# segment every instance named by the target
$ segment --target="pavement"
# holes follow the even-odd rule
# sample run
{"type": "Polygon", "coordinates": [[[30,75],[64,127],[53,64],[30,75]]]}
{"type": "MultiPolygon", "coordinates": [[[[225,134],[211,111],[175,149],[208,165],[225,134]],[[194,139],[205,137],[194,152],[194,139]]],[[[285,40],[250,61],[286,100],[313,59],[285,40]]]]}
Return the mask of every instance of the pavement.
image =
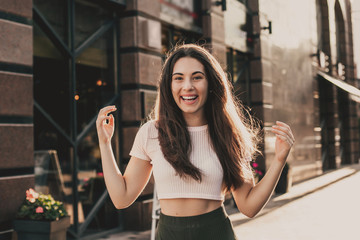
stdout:
{"type": "MultiPolygon", "coordinates": [[[[334,184],[357,174],[360,170],[360,164],[355,164],[351,165],[347,165],[335,170],[329,171],[321,175],[293,185],[287,193],[279,195],[278,194],[274,194],[266,205],[256,217],[252,219],[248,218],[242,214],[231,204],[226,205],[227,212],[237,234],[242,237],[239,239],[245,239],[243,237],[247,228],[243,226],[257,225],[256,224],[261,221],[274,222],[273,220],[281,219],[288,212],[290,215],[290,210],[279,211],[294,202],[300,202],[298,200],[305,199],[313,194],[326,188],[334,184]],[[278,217],[279,212],[281,212],[281,216],[278,217]]],[[[138,240],[150,240],[151,230],[139,232],[128,231],[112,234],[102,238],[102,240],[123,240],[127,239],[138,240]]],[[[273,239],[271,238],[257,238],[260,239],[273,239]]],[[[288,238],[276,238],[279,239],[291,239],[287,237],[288,238]]],[[[298,208],[298,206],[293,206],[293,208],[298,208]]],[[[292,238],[295,239],[303,239],[301,238],[292,238]]],[[[257,235],[253,231],[252,234],[257,235]]],[[[251,239],[256,239],[253,236],[251,239]]],[[[264,224],[260,225],[264,227],[264,224]]],[[[355,184],[360,184],[360,182],[355,184]]]]}
{"type": "Polygon", "coordinates": [[[252,221],[238,225],[234,229],[239,239],[244,240],[320,240],[337,240],[341,239],[360,240],[360,234],[359,230],[360,224],[360,193],[359,189],[360,177],[360,170],[358,172],[331,184],[312,193],[285,204],[260,217],[252,219],[252,221]]]}

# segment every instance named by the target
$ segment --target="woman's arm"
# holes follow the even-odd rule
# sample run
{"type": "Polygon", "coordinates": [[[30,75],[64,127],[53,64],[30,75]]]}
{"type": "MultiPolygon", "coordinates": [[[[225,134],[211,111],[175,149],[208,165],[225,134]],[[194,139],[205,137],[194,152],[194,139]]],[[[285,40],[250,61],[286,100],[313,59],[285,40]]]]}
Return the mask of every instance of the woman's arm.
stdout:
{"type": "Polygon", "coordinates": [[[110,113],[116,110],[115,106],[109,106],[100,110],[96,123],[99,141],[99,143],[105,182],[107,188],[111,199],[116,208],[120,209],[127,207],[133,203],[145,187],[151,175],[152,166],[149,161],[147,161],[134,157],[131,158],[124,174],[121,173],[118,167],[112,150],[111,141],[114,131],[114,118],[110,113]]]}
{"type": "Polygon", "coordinates": [[[232,193],[239,210],[244,214],[249,217],[253,217],[263,208],[270,198],[277,183],[291,148],[295,140],[293,135],[289,126],[284,123],[277,121],[276,124],[272,128],[272,132],[276,134],[275,151],[275,159],[268,170],[263,178],[258,184],[254,184],[253,180],[249,180],[245,181],[243,185],[239,188],[234,190],[232,193]]]}

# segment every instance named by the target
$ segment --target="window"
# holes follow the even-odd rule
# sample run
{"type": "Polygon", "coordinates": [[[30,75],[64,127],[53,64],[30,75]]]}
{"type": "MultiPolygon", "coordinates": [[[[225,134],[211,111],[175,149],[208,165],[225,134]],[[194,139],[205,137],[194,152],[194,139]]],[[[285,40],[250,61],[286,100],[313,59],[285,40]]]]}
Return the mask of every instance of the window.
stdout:
{"type": "MultiPolygon", "coordinates": [[[[108,1],[102,1],[98,3],[94,1],[78,0],[63,1],[59,0],[34,0],[34,65],[33,69],[34,79],[34,95],[35,101],[34,121],[35,151],[50,150],[55,154],[58,160],[63,178],[62,200],[67,204],[70,215],[74,218],[72,228],[68,231],[77,237],[85,235],[94,230],[98,231],[118,227],[118,217],[114,208],[107,195],[103,179],[95,125],[98,110],[105,105],[117,103],[119,96],[118,60],[116,52],[119,43],[114,39],[119,39],[117,14],[122,11],[122,5],[108,1]]],[[[115,133],[114,144],[119,145],[119,134],[115,133]]],[[[114,155],[121,156],[117,150],[114,155]]],[[[115,150],[120,148],[115,146],[115,150]]]]}
{"type": "Polygon", "coordinates": [[[177,44],[182,44],[182,43],[186,44],[191,43],[198,43],[199,38],[200,39],[201,35],[198,33],[182,30],[177,29],[172,26],[167,26],[163,25],[162,28],[162,41],[162,51],[163,57],[169,51],[177,44]]]}
{"type": "Polygon", "coordinates": [[[228,68],[227,70],[229,74],[229,80],[233,83],[235,94],[244,105],[250,105],[250,69],[249,71],[250,66],[249,55],[228,47],[227,52],[227,62],[228,68]]]}

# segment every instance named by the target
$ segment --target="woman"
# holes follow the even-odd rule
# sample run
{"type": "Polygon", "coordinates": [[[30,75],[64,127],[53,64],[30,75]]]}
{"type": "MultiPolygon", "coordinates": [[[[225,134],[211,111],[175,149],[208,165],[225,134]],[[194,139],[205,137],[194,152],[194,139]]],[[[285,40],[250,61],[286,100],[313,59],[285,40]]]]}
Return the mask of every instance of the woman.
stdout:
{"type": "Polygon", "coordinates": [[[160,220],[157,228],[156,239],[208,239],[236,239],[231,223],[224,210],[223,204],[225,193],[231,191],[239,211],[249,217],[254,217],[264,206],[269,199],[279,178],[294,140],[291,130],[285,123],[276,122],[271,131],[276,134],[275,159],[262,180],[255,185],[249,161],[257,150],[257,132],[250,120],[246,120],[242,113],[242,109],[235,103],[231,90],[231,85],[217,60],[205,49],[196,45],[190,44],[177,47],[169,56],[164,65],[160,79],[158,95],[153,119],[144,124],[138,131],[130,154],[131,158],[124,174],[119,171],[111,147],[111,140],[114,130],[114,118],[110,113],[116,110],[115,106],[109,106],[100,110],[97,122],[97,127],[105,181],[112,201],[118,209],[125,208],[132,204],[143,190],[153,172],[161,209],[160,220]]]}

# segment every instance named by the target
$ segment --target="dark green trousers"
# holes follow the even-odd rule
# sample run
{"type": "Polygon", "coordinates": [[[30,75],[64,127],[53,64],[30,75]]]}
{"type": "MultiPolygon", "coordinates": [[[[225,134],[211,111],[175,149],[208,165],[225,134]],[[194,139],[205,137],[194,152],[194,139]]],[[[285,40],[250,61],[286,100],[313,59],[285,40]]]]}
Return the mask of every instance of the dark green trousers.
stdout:
{"type": "Polygon", "coordinates": [[[237,240],[236,236],[229,218],[228,217],[223,206],[215,210],[201,215],[186,217],[178,217],[168,216],[161,213],[158,225],[155,239],[158,240],[237,240]]]}

